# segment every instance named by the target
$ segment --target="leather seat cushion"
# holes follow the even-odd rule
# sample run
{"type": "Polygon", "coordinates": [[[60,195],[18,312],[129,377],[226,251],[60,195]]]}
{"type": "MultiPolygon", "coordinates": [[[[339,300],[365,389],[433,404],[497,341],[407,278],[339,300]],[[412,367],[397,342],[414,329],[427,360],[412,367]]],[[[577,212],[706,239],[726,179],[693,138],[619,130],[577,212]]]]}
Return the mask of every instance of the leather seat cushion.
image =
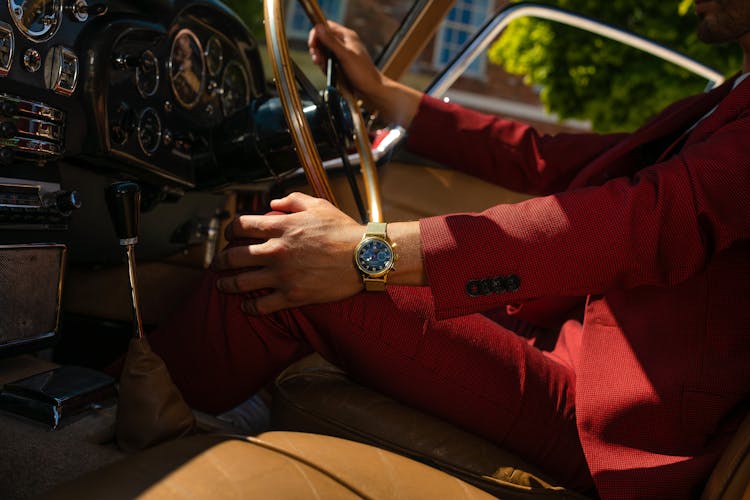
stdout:
{"type": "Polygon", "coordinates": [[[426,499],[441,498],[483,500],[493,498],[486,493],[451,476],[404,457],[369,446],[328,436],[273,431],[254,438],[211,435],[198,435],[169,442],[131,456],[59,487],[42,498],[67,499],[162,499],[166,498],[183,499],[208,498],[216,500],[250,498],[296,499],[307,498],[385,498],[426,499]]]}
{"type": "Polygon", "coordinates": [[[415,410],[352,382],[344,372],[314,354],[293,365],[277,378],[274,390],[271,418],[273,428],[331,435],[370,444],[396,452],[445,471],[497,496],[507,499],[549,497],[581,499],[585,497],[567,489],[516,456],[485,440],[439,419],[415,410]]]}

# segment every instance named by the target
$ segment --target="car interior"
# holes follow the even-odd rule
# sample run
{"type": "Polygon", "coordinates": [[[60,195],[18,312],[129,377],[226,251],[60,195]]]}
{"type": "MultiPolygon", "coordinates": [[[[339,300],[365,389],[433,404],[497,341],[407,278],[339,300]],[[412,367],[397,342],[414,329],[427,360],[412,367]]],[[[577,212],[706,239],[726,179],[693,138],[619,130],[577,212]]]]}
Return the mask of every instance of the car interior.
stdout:
{"type": "MultiPolygon", "coordinates": [[[[236,215],[265,213],[271,199],[296,190],[333,200],[349,215],[364,222],[410,220],[434,214],[482,210],[495,204],[517,202],[525,197],[412,155],[401,146],[406,132],[362,108],[333,63],[322,73],[308,61],[304,38],[288,36],[293,10],[315,24],[327,17],[315,0],[265,0],[254,28],[219,0],[8,0],[0,3],[0,393],[0,498],[408,498],[596,498],[596,492],[576,493],[515,455],[475,435],[352,382],[343,371],[314,354],[287,369],[255,399],[270,408],[268,427],[257,433],[233,421],[186,408],[164,368],[145,347],[119,382],[102,372],[176,310],[226,242],[223,229],[236,215]]],[[[557,20],[585,19],[561,10],[534,4],[497,2],[501,7],[438,72],[417,78],[412,74],[455,1],[418,0],[412,4],[387,0],[377,7],[397,17],[384,22],[389,36],[373,43],[373,57],[384,74],[420,85],[432,95],[467,99],[465,90],[448,91],[461,74],[513,18],[529,14],[557,20]]],[[[704,499],[748,498],[750,487],[750,421],[747,417],[701,493],[704,499]]],[[[555,130],[577,129],[579,123],[541,120],[538,125],[555,130]]],[[[715,84],[723,77],[701,66],[702,75],[715,84]]],[[[360,2],[365,13],[376,3],[360,2]]]]}

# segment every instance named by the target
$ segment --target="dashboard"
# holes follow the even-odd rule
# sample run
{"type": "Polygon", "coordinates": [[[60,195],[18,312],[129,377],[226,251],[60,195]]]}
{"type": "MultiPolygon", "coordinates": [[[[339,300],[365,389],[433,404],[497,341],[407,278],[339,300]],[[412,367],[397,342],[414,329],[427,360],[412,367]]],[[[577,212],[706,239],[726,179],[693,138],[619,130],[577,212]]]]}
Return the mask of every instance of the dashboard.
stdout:
{"type": "MultiPolygon", "coordinates": [[[[118,248],[105,252],[111,230],[101,192],[115,180],[135,180],[144,191],[146,231],[151,210],[158,213],[152,232],[159,235],[153,252],[146,237],[141,251],[146,257],[167,255],[178,248],[167,241],[174,228],[165,227],[165,211],[183,219],[196,212],[216,212],[216,197],[200,210],[189,201],[239,186],[263,186],[297,170],[298,162],[276,93],[264,75],[258,43],[241,20],[218,0],[0,0],[0,245],[53,242],[69,245],[72,259],[113,261],[118,248]],[[160,207],[178,202],[187,208],[160,207]],[[92,232],[108,234],[93,238],[92,232]]],[[[306,107],[315,128],[315,105],[306,107]]]]}

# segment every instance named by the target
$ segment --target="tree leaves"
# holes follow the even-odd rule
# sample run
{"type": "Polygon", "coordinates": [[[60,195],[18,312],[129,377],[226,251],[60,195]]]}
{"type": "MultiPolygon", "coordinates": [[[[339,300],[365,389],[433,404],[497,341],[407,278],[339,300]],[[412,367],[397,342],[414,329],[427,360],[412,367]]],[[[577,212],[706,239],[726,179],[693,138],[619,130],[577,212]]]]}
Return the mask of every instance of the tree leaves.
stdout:
{"type": "MultiPolygon", "coordinates": [[[[488,54],[490,61],[503,66],[507,71],[524,76],[526,83],[542,86],[541,98],[547,109],[563,118],[577,118],[591,121],[595,130],[604,132],[633,130],[668,104],[684,96],[702,91],[705,87],[705,80],[647,54],[606,39],[555,23],[534,19],[525,18],[515,21],[491,47],[488,54]]],[[[673,0],[635,4],[629,0],[547,0],[542,3],[555,5],[614,24],[674,48],[716,68],[728,76],[741,67],[741,52],[735,47],[706,45],[699,41],[695,33],[697,21],[691,10],[693,0],[673,0]]]]}

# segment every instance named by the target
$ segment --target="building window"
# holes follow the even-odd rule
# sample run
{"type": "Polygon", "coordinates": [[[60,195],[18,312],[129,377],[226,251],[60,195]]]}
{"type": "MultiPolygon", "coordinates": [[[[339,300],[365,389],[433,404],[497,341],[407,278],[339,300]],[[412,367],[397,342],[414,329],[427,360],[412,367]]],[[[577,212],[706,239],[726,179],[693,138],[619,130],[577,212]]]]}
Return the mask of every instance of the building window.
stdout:
{"type": "MultiPolygon", "coordinates": [[[[441,71],[447,64],[466,44],[470,38],[484,22],[488,20],[491,14],[491,0],[457,0],[440,27],[436,40],[433,65],[441,71]]],[[[484,56],[476,58],[463,74],[479,78],[484,78],[486,64],[484,56]]]]}
{"type": "MultiPolygon", "coordinates": [[[[290,0],[286,6],[286,31],[288,39],[298,39],[307,40],[308,35],[312,26],[298,0],[290,0]]],[[[343,22],[345,13],[346,0],[319,0],[319,4],[328,19],[341,23],[343,22]]]]}

